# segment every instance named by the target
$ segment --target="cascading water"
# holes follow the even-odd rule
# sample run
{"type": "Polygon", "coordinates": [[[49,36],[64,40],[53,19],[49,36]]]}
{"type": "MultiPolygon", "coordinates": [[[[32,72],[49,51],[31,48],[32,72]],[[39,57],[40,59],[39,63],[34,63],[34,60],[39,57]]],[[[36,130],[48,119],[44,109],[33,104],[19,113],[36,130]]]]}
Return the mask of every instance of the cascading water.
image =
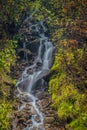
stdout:
{"type": "MultiPolygon", "coordinates": [[[[17,87],[19,92],[19,96],[26,96],[30,98],[31,102],[31,112],[34,108],[35,113],[36,114],[32,115],[31,116],[32,125],[30,126],[27,125],[27,127],[23,129],[26,130],[45,130],[44,125],[44,116],[43,114],[39,109],[37,105],[37,100],[40,100],[36,98],[32,92],[33,87],[38,87],[34,85],[36,84],[38,80],[41,80],[42,85],[44,81],[43,78],[45,76],[49,73],[49,70],[51,66],[52,62],[52,55],[54,47],[53,48],[52,42],[49,41],[48,37],[45,36],[45,33],[46,29],[43,23],[43,21],[41,21],[36,24],[30,24],[29,28],[35,32],[39,33],[38,34],[38,37],[40,45],[39,45],[37,57],[35,59],[33,65],[29,66],[30,67],[25,68],[24,73],[23,71],[22,76],[17,83],[17,87]],[[39,119],[39,123],[36,119],[37,116],[39,119]],[[40,66],[38,66],[38,64],[39,62],[40,66]],[[41,29],[41,33],[40,31],[41,29]]],[[[23,105],[19,108],[19,112],[20,111],[26,107],[26,102],[23,102],[23,105]]],[[[24,47],[25,49],[25,45],[24,43],[24,47]]],[[[26,57],[26,54],[25,55],[26,57]]]]}
{"type": "Polygon", "coordinates": [[[26,59],[28,59],[27,56],[26,48],[26,44],[27,43],[23,42],[23,46],[24,52],[24,59],[28,60],[26,59]]]}

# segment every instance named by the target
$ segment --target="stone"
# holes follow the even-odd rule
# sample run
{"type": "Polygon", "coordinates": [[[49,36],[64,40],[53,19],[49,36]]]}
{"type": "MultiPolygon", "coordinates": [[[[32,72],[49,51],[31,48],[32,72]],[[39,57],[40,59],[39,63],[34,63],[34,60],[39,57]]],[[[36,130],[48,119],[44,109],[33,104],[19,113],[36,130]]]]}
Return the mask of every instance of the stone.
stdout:
{"type": "Polygon", "coordinates": [[[44,122],[45,123],[46,123],[50,124],[54,122],[54,117],[45,117],[44,122]]]}
{"type": "Polygon", "coordinates": [[[37,62],[37,66],[40,66],[38,67],[42,66],[42,63],[41,62],[37,62]]]}
{"type": "Polygon", "coordinates": [[[30,67],[27,71],[28,74],[33,74],[33,69],[31,68],[30,67]]]}
{"type": "Polygon", "coordinates": [[[39,124],[40,120],[39,116],[36,116],[35,119],[39,124]]]}

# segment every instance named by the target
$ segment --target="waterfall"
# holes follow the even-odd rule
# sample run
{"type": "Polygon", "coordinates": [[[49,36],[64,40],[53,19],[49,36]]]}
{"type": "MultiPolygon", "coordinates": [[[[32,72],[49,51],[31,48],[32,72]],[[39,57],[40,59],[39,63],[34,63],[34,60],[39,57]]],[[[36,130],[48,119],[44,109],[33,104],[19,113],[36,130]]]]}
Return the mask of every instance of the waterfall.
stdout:
{"type": "Polygon", "coordinates": [[[26,48],[26,44],[27,43],[23,42],[23,46],[24,52],[24,59],[28,60],[27,59],[27,55],[26,48]]]}
{"type": "MultiPolygon", "coordinates": [[[[33,108],[36,112],[35,114],[31,116],[32,125],[31,126],[27,126],[27,127],[23,129],[26,130],[33,130],[35,128],[36,128],[35,130],[45,130],[44,125],[44,116],[43,114],[39,109],[36,102],[38,101],[36,100],[40,100],[35,97],[32,91],[33,91],[33,87],[38,87],[34,85],[39,81],[37,80],[41,80],[42,85],[44,81],[43,77],[47,75],[49,72],[50,66],[51,68],[52,60],[53,48],[54,48],[52,44],[53,43],[49,41],[48,37],[45,36],[46,29],[44,25],[44,22],[42,21],[37,23],[36,23],[29,26],[30,29],[35,32],[38,32],[39,45],[37,57],[35,59],[33,65],[30,66],[25,68],[24,72],[23,72],[21,77],[18,81],[16,86],[17,86],[19,92],[19,96],[21,95],[25,96],[27,95],[31,100],[31,112],[33,108]],[[36,121],[36,117],[38,116],[39,120],[39,122],[36,121]],[[39,62],[40,66],[38,64],[39,62]],[[42,32],[41,30],[42,28],[42,32]]],[[[26,108],[26,103],[24,103],[22,107],[21,106],[20,110],[24,108],[25,106],[26,108]]],[[[24,48],[26,48],[25,43],[23,45],[24,48]]],[[[26,54],[24,54],[24,57],[26,57],[26,54]]]]}

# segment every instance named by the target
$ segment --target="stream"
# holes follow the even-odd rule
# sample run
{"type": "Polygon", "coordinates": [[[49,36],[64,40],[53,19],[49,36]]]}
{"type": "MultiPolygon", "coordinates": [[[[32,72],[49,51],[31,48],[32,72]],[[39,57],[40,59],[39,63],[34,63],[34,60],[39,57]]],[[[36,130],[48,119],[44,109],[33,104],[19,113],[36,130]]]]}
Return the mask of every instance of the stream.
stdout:
{"type": "MultiPolygon", "coordinates": [[[[41,20],[40,22],[34,24],[30,23],[29,25],[29,29],[38,34],[39,46],[37,56],[36,56],[32,65],[28,67],[26,67],[16,85],[19,93],[19,95],[21,98],[21,99],[27,96],[27,97],[30,101],[29,100],[29,104],[31,104],[31,113],[33,109],[35,112],[35,114],[32,114],[31,117],[31,126],[27,125],[27,127],[22,130],[45,130],[44,123],[44,119],[45,115],[40,111],[38,105],[37,106],[37,101],[39,100],[35,95],[33,91],[34,89],[38,89],[38,83],[40,84],[39,86],[43,87],[45,83],[44,79],[42,78],[45,77],[48,73],[49,75],[49,71],[52,64],[52,56],[54,47],[53,46],[51,41],[49,41],[49,38],[45,36],[46,29],[44,25],[44,21],[41,20]],[[38,121],[37,122],[37,117],[40,120],[38,121]]],[[[21,107],[19,107],[19,112],[25,108],[26,106],[26,102],[24,101],[22,101],[23,103],[21,107]]],[[[25,50],[26,47],[26,44],[24,42],[23,46],[25,50]]],[[[24,52],[24,57],[27,58],[27,54],[25,53],[24,52]]]]}

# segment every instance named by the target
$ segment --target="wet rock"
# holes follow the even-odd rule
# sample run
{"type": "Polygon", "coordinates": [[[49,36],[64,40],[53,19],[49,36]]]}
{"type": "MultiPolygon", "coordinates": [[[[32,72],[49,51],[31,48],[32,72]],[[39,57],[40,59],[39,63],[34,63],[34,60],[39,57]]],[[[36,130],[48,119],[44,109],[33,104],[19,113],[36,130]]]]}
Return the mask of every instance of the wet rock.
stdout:
{"type": "Polygon", "coordinates": [[[29,80],[27,78],[26,80],[20,83],[19,83],[17,87],[20,87],[18,88],[22,90],[20,91],[26,92],[27,88],[28,90],[29,80]]]}
{"type": "Polygon", "coordinates": [[[46,123],[50,124],[54,122],[54,117],[45,117],[44,122],[45,123],[46,123]]]}
{"type": "Polygon", "coordinates": [[[18,125],[20,123],[21,124],[26,121],[25,120],[23,117],[18,120],[18,125]]]}
{"type": "Polygon", "coordinates": [[[35,119],[39,124],[40,120],[39,116],[36,116],[35,119]]]}
{"type": "Polygon", "coordinates": [[[27,95],[23,97],[22,100],[22,101],[26,102],[30,103],[28,102],[32,102],[32,101],[31,97],[30,99],[29,96],[27,96],[27,95]]]}
{"type": "Polygon", "coordinates": [[[33,74],[33,69],[31,68],[30,67],[27,71],[28,74],[33,74]]]}
{"type": "Polygon", "coordinates": [[[38,67],[42,66],[42,63],[41,62],[37,62],[37,66],[40,66],[38,67]]]}
{"type": "Polygon", "coordinates": [[[32,106],[31,111],[31,115],[37,115],[37,114],[34,108],[32,106]]]}

